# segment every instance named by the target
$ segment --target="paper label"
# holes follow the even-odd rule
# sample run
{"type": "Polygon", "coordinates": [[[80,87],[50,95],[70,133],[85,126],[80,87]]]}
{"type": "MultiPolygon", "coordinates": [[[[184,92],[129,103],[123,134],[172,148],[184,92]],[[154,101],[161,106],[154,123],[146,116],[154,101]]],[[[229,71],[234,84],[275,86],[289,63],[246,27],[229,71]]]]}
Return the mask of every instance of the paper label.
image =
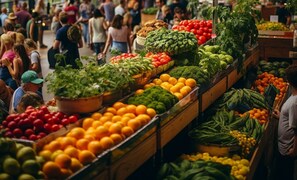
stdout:
{"type": "Polygon", "coordinates": [[[278,22],[278,15],[270,15],[270,22],[278,22]]]}

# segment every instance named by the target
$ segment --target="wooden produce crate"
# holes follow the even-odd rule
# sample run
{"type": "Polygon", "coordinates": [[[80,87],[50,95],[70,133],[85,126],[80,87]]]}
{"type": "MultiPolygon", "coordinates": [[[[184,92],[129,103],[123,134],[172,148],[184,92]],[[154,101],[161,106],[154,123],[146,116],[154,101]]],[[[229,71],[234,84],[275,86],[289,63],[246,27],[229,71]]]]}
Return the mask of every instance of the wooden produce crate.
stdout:
{"type": "Polygon", "coordinates": [[[170,141],[182,130],[189,124],[190,124],[192,120],[196,118],[199,114],[199,102],[197,98],[194,102],[191,103],[186,106],[183,111],[179,113],[169,121],[168,120],[166,124],[162,124],[162,122],[160,128],[158,131],[158,149],[161,149],[170,141]]]}
{"type": "Polygon", "coordinates": [[[136,132],[132,135],[116,146],[112,148],[111,148],[110,152],[111,152],[110,164],[112,164],[119,160],[120,159],[126,154],[131,151],[142,142],[146,139],[154,134],[156,134],[157,128],[158,118],[156,115],[150,122],[136,132]]]}
{"type": "MultiPolygon", "coordinates": [[[[190,93],[173,106],[171,109],[164,113],[159,115],[160,121],[160,126],[162,126],[172,119],[174,117],[179,113],[184,110],[187,106],[188,105],[197,100],[198,97],[199,87],[195,87],[190,93]]],[[[197,110],[198,112],[198,109],[197,110]]]]}
{"type": "Polygon", "coordinates": [[[110,165],[110,171],[109,178],[115,180],[120,180],[125,179],[137,169],[150,158],[157,152],[157,136],[155,132],[148,137],[140,142],[140,144],[139,144],[133,148],[128,152],[121,158],[110,165]]]}
{"type": "Polygon", "coordinates": [[[223,94],[226,92],[227,88],[227,77],[225,77],[222,79],[212,87],[202,94],[200,95],[201,97],[201,112],[203,112],[212,104],[223,94]]]}
{"type": "Polygon", "coordinates": [[[156,14],[153,14],[153,15],[141,13],[141,24],[142,26],[147,22],[151,20],[155,20],[156,18],[156,14]]]}
{"type": "Polygon", "coordinates": [[[265,35],[276,36],[280,36],[293,37],[293,31],[280,31],[264,30],[259,30],[258,33],[259,31],[259,35],[265,35]]]}

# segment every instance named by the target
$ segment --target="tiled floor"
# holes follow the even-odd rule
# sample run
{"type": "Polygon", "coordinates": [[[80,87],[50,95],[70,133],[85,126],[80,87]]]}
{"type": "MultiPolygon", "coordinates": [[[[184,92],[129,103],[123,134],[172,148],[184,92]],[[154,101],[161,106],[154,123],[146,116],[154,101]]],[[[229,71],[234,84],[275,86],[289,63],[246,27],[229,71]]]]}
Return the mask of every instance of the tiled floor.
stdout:
{"type": "MultiPolygon", "coordinates": [[[[55,38],[55,36],[53,32],[49,31],[45,31],[44,34],[44,44],[48,46],[48,48],[44,49],[39,49],[39,50],[41,57],[41,63],[43,76],[44,78],[46,77],[48,73],[52,72],[54,70],[49,69],[49,66],[47,56],[47,52],[48,50],[52,45],[55,38]]],[[[52,99],[53,98],[53,94],[51,94],[47,93],[47,89],[46,87],[47,83],[44,83],[43,89],[43,93],[44,101],[46,102],[52,99]]],[[[93,53],[85,44],[84,47],[80,49],[79,48],[80,54],[81,55],[92,55],[93,53]]]]}

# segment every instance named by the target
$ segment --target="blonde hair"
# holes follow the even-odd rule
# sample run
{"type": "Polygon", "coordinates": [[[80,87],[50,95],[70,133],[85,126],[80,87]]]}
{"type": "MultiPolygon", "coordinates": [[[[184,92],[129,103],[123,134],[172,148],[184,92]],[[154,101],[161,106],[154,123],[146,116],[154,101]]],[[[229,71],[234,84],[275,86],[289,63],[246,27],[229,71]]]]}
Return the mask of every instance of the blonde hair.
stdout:
{"type": "Polygon", "coordinates": [[[130,24],[129,23],[129,19],[132,18],[132,15],[128,12],[124,14],[123,19],[123,25],[125,25],[129,26],[130,24]]]}
{"type": "Polygon", "coordinates": [[[35,49],[33,50],[37,49],[37,45],[35,41],[29,38],[28,38],[24,40],[24,45],[26,49],[35,49]]]}
{"type": "Polygon", "coordinates": [[[14,44],[14,40],[10,35],[6,34],[2,34],[1,37],[1,51],[0,49],[1,54],[0,58],[1,58],[4,52],[4,51],[8,50],[6,48],[6,46],[9,46],[10,44],[11,48],[12,48],[14,44]]]}
{"type": "Polygon", "coordinates": [[[15,43],[24,44],[25,37],[24,36],[22,33],[16,33],[16,36],[15,43]]]}

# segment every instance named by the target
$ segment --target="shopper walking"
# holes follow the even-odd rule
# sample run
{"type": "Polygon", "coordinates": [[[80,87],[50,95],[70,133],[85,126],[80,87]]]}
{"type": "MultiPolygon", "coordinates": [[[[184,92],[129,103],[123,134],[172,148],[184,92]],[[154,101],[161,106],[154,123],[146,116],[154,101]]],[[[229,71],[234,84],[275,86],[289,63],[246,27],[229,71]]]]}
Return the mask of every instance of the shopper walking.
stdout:
{"type": "Polygon", "coordinates": [[[67,35],[67,30],[72,26],[68,24],[68,17],[66,13],[65,12],[61,12],[59,15],[59,19],[62,26],[57,32],[56,34],[56,38],[53,45],[53,49],[55,50],[59,50],[61,45],[61,50],[65,52],[66,51],[67,51],[66,54],[65,63],[64,61],[60,62],[58,62],[60,66],[72,65],[73,68],[78,68],[78,67],[75,61],[80,58],[78,48],[80,48],[84,45],[83,44],[81,37],[80,40],[78,42],[74,42],[69,39],[67,35]]]}
{"type": "Polygon", "coordinates": [[[137,1],[134,5],[132,10],[130,10],[130,13],[132,17],[132,28],[133,30],[135,26],[140,24],[141,20],[141,14],[139,8],[139,4],[137,1]]]}
{"type": "Polygon", "coordinates": [[[22,6],[20,11],[16,12],[15,14],[17,18],[17,21],[21,26],[22,27],[25,29],[26,29],[26,25],[29,20],[31,19],[31,15],[28,11],[27,8],[27,4],[25,1],[22,6]]]}
{"type": "Polygon", "coordinates": [[[40,27],[39,22],[40,24],[39,19],[39,14],[37,12],[33,12],[32,14],[32,18],[27,22],[26,29],[27,33],[27,37],[35,41],[36,42],[42,43],[40,42],[39,41],[39,25],[40,27]]]}
{"type": "Polygon", "coordinates": [[[83,36],[85,44],[90,45],[90,38],[88,32],[89,34],[88,26],[88,22],[89,20],[92,16],[92,12],[94,11],[95,7],[89,0],[84,0],[80,5],[79,11],[81,16],[79,22],[81,22],[83,29],[83,36]]]}
{"type": "Polygon", "coordinates": [[[40,78],[44,77],[42,75],[41,61],[41,57],[37,49],[37,46],[35,42],[31,39],[27,38],[28,39],[25,39],[24,43],[26,50],[26,51],[29,56],[31,64],[30,66],[30,70],[32,70],[36,72],[37,73],[39,78],[40,78]]]}
{"type": "Polygon", "coordinates": [[[286,101],[281,108],[281,112],[275,114],[279,114],[278,137],[278,150],[279,152],[277,160],[277,179],[282,180],[280,179],[293,180],[294,178],[294,162],[297,156],[297,78],[296,80],[297,74],[297,65],[290,65],[286,70],[286,75],[288,82],[292,88],[291,95],[286,101]]]}
{"type": "Polygon", "coordinates": [[[38,23],[38,37],[39,47],[42,48],[46,48],[48,47],[44,44],[43,43],[43,27],[42,23],[43,21],[46,17],[46,13],[44,0],[38,0],[35,7],[35,12],[37,12],[40,17],[40,19],[38,19],[42,22],[38,23]]]}
{"type": "Polygon", "coordinates": [[[108,27],[103,15],[101,13],[99,9],[95,9],[94,13],[94,17],[89,20],[89,31],[91,44],[93,44],[95,53],[97,55],[103,51],[105,45],[106,39],[106,31],[108,27]]]}
{"type": "Polygon", "coordinates": [[[105,19],[107,23],[108,27],[110,25],[114,17],[114,9],[115,7],[112,1],[113,0],[106,0],[105,2],[101,4],[99,8],[101,12],[105,17],[105,19]]]}
{"type": "Polygon", "coordinates": [[[115,15],[119,15],[123,16],[125,14],[126,10],[126,1],[124,0],[120,0],[120,4],[119,5],[115,7],[115,15]]]}
{"type": "Polygon", "coordinates": [[[75,24],[77,22],[78,16],[78,9],[74,4],[75,1],[74,0],[70,0],[68,4],[64,9],[65,13],[66,12],[68,16],[68,23],[71,24],[75,24]]]}
{"type": "Polygon", "coordinates": [[[8,16],[7,15],[7,11],[6,7],[2,7],[1,9],[0,20],[0,35],[4,32],[3,29],[5,25],[5,20],[8,16]]]}
{"type": "Polygon", "coordinates": [[[105,56],[108,50],[110,45],[111,45],[111,50],[116,50],[121,52],[122,53],[129,53],[131,52],[130,37],[131,32],[127,26],[123,26],[123,17],[120,15],[116,15],[113,20],[112,23],[111,27],[109,27],[108,31],[108,35],[106,44],[102,54],[105,56]]]}

